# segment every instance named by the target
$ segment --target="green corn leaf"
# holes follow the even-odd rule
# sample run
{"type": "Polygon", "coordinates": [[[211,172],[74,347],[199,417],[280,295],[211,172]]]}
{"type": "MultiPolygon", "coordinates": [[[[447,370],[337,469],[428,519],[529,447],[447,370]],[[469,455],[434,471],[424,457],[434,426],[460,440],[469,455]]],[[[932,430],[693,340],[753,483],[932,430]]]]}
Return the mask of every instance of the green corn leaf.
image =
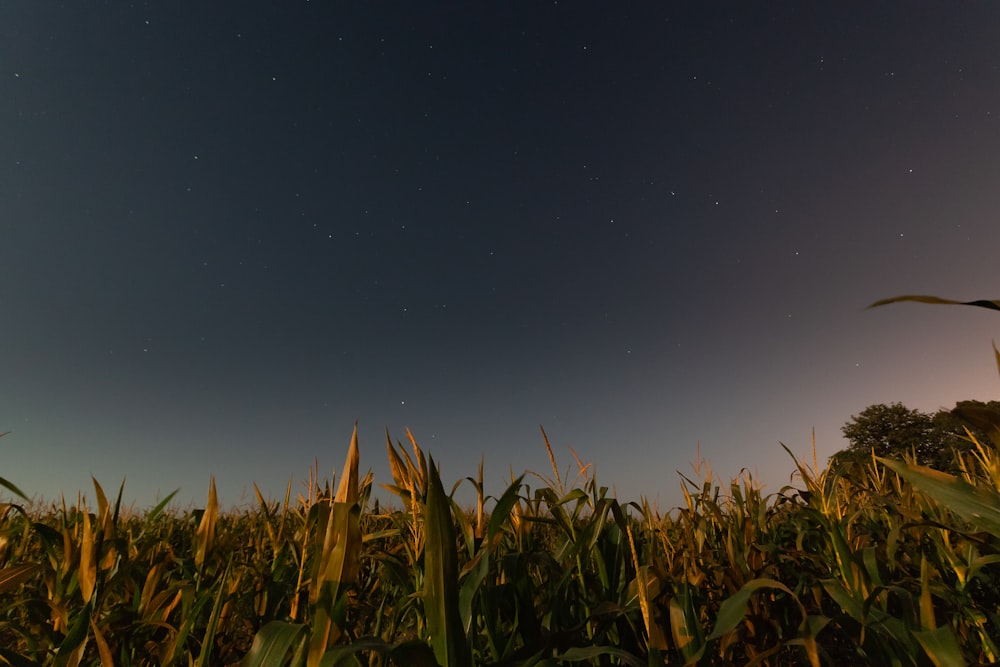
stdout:
{"type": "Polygon", "coordinates": [[[250,650],[240,663],[240,667],[282,667],[287,664],[291,667],[301,667],[304,663],[304,653],[308,638],[308,627],[303,624],[296,624],[279,621],[271,621],[263,626],[255,635],[250,650]]]}
{"type": "Polygon", "coordinates": [[[487,531],[487,540],[492,546],[495,537],[499,532],[502,527],[504,522],[507,521],[514,506],[518,501],[524,475],[522,474],[511,483],[498,500],[491,513],[487,531]]]}
{"type": "Polygon", "coordinates": [[[428,484],[425,519],[425,540],[423,601],[430,643],[440,667],[471,667],[471,655],[467,645],[460,613],[456,537],[451,512],[451,504],[444,491],[437,468],[431,457],[428,469],[428,484]]]}
{"type": "MultiPolygon", "coordinates": [[[[2,477],[0,477],[0,486],[15,494],[24,500],[29,500],[25,494],[15,485],[2,477]]],[[[0,438],[10,433],[9,430],[8,432],[0,433],[0,438]]]]}
{"type": "Polygon", "coordinates": [[[225,600],[228,581],[232,570],[233,557],[231,553],[226,566],[218,583],[213,605],[201,644],[202,648],[193,667],[204,667],[210,664],[211,652],[215,642],[215,636],[225,600]]]}
{"type": "Polygon", "coordinates": [[[185,644],[189,635],[194,628],[203,609],[208,603],[214,599],[212,588],[206,588],[194,599],[184,621],[178,629],[171,643],[171,647],[163,664],[172,664],[182,656],[185,644]]]}
{"type": "Polygon", "coordinates": [[[15,485],[4,478],[0,476],[0,485],[21,498],[25,500],[29,500],[21,490],[15,485]]]}
{"type": "Polygon", "coordinates": [[[179,490],[180,489],[176,489],[170,493],[145,515],[144,520],[144,524],[148,525],[151,522],[162,513],[171,500],[175,497],[179,490]]]}
{"type": "Polygon", "coordinates": [[[320,663],[320,667],[341,667],[365,664],[357,655],[362,652],[375,653],[389,657],[393,664],[408,667],[439,667],[434,654],[428,645],[418,640],[409,641],[393,646],[376,637],[367,637],[353,641],[348,645],[332,648],[324,655],[320,663]]]}
{"type": "Polygon", "coordinates": [[[794,597],[794,593],[782,583],[772,579],[758,578],[747,582],[739,591],[722,602],[718,613],[715,627],[707,639],[711,640],[716,639],[734,630],[745,617],[749,600],[753,593],[763,588],[778,589],[794,597]]]}
{"type": "Polygon", "coordinates": [[[670,627],[673,640],[684,658],[684,665],[690,665],[697,663],[701,658],[707,646],[703,634],[703,629],[693,603],[690,590],[683,584],[681,590],[669,600],[669,607],[670,627]]]}
{"type": "Polygon", "coordinates": [[[78,664],[86,643],[93,608],[91,599],[78,613],[57,651],[53,664],[56,667],[65,667],[72,664],[78,664]]]}
{"type": "Polygon", "coordinates": [[[489,554],[485,548],[481,548],[468,566],[466,566],[467,573],[462,581],[459,594],[459,607],[462,626],[467,634],[471,629],[473,617],[473,601],[489,571],[489,554]]]}
{"type": "Polygon", "coordinates": [[[865,616],[863,600],[860,600],[848,590],[841,581],[834,579],[826,579],[821,582],[824,589],[830,596],[841,608],[841,610],[848,614],[854,620],[864,624],[865,616]]]}
{"type": "Polygon", "coordinates": [[[1000,495],[985,488],[975,487],[954,476],[922,466],[904,463],[879,457],[878,460],[932,498],[939,504],[965,520],[1000,537],[1000,495]]]}
{"type": "Polygon", "coordinates": [[[936,667],[963,667],[968,664],[962,654],[961,648],[950,626],[945,625],[935,630],[913,632],[914,636],[936,667]]]}

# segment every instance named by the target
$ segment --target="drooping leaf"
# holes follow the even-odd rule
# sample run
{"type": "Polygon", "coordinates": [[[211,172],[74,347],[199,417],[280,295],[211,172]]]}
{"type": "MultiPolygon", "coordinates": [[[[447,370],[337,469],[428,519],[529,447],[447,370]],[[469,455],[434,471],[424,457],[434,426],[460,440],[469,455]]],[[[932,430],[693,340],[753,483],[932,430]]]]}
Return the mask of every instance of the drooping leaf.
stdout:
{"type": "MultiPolygon", "coordinates": [[[[994,310],[1000,310],[1000,300],[984,300],[962,301],[947,299],[926,295],[904,295],[876,301],[867,307],[872,308],[899,302],[908,301],[930,304],[957,305],[963,305],[979,307],[994,310]]],[[[1000,352],[994,342],[993,347],[998,371],[1000,371],[1000,352]]]]}
{"type": "Polygon", "coordinates": [[[980,307],[995,310],[1000,310],[1000,300],[984,300],[962,301],[948,299],[926,295],[903,295],[879,300],[867,306],[872,308],[899,302],[909,301],[930,304],[955,305],[964,305],[980,307]]]}
{"type": "MultiPolygon", "coordinates": [[[[29,500],[25,494],[15,485],[4,478],[0,476],[0,486],[15,494],[24,500],[29,500]]],[[[8,432],[0,433],[0,438],[10,433],[9,430],[8,432]]]]}
{"type": "Polygon", "coordinates": [[[922,466],[879,458],[878,460],[932,498],[938,503],[963,519],[1000,537],[1000,494],[985,488],[975,487],[954,476],[922,466]]]}
{"type": "Polygon", "coordinates": [[[0,485],[21,498],[25,500],[29,500],[23,492],[19,488],[9,481],[2,477],[0,477],[0,485]]]}

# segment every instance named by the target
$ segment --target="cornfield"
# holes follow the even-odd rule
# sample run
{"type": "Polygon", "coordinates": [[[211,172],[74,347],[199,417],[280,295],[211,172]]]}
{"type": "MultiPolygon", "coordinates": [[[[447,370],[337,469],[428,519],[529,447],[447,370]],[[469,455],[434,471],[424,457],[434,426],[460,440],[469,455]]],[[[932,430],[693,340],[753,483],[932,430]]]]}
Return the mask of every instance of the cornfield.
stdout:
{"type": "MultiPolygon", "coordinates": [[[[360,453],[355,429],[336,490],[311,471],[307,491],[293,499],[290,485],[282,503],[259,500],[254,510],[220,512],[212,484],[203,509],[179,513],[166,510],[170,498],[141,516],[122,510],[122,487],[112,503],[95,479],[93,507],[83,499],[42,508],[11,501],[0,505],[0,664],[17,665],[512,665],[982,665],[1000,662],[1000,460],[995,447],[980,442],[961,460],[965,474],[959,479],[909,463],[880,460],[839,470],[794,460],[793,484],[767,496],[747,473],[723,486],[703,463],[681,479],[684,503],[668,512],[612,497],[578,458],[569,473],[561,473],[543,430],[552,465],[551,476],[529,473],[512,479],[499,497],[485,496],[482,473],[459,481],[476,489],[476,507],[463,510],[446,492],[437,467],[407,431],[407,444],[386,442],[396,508],[385,511],[372,502],[373,476],[359,477],[360,453]]],[[[9,481],[0,480],[15,501],[24,494],[9,481]]]]}
{"type": "MultiPolygon", "coordinates": [[[[973,448],[955,455],[961,476],[947,475],[907,461],[878,460],[834,466],[796,460],[789,486],[767,495],[747,472],[724,484],[702,463],[680,480],[684,503],[664,513],[646,501],[622,502],[578,459],[563,475],[543,430],[552,473],[512,476],[499,496],[486,496],[482,469],[446,490],[439,469],[408,431],[406,444],[386,439],[395,508],[385,510],[372,501],[373,475],[362,476],[356,427],[336,487],[312,470],[305,492],[276,503],[258,495],[255,509],[220,511],[212,482],[204,508],[180,513],[167,510],[171,497],[142,515],[123,509],[121,486],[113,503],[94,479],[94,500],[35,507],[11,481],[0,479],[11,501],[0,503],[0,663],[19,667],[97,665],[389,666],[710,665],[843,665],[941,666],[1000,665],[1000,426],[984,423],[994,442],[981,443],[968,433],[973,448]],[[461,484],[472,485],[477,503],[466,511],[453,498],[461,484]]],[[[959,304],[933,297],[898,297],[877,304],[903,300],[959,304]]],[[[975,305],[1000,309],[1000,302],[966,302],[975,305]]]]}

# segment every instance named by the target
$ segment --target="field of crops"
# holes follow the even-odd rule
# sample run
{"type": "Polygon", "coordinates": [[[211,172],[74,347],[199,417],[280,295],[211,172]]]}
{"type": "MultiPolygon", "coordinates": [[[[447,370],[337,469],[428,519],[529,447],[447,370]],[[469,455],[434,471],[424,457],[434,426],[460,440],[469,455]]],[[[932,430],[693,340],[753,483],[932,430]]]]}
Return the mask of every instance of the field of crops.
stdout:
{"type": "MultiPolygon", "coordinates": [[[[409,433],[407,443],[386,441],[396,509],[384,510],[371,500],[373,479],[360,476],[356,430],[336,485],[312,475],[306,492],[277,503],[263,501],[252,511],[220,512],[212,486],[203,509],[175,514],[162,505],[140,516],[122,510],[122,490],[111,501],[95,480],[95,501],[39,507],[13,502],[0,505],[0,665],[558,665],[974,665],[1000,662],[1000,457],[993,445],[979,444],[963,458],[964,480],[903,463],[879,461],[838,470],[789,458],[795,484],[766,496],[749,475],[721,484],[705,466],[682,480],[685,503],[669,511],[614,498],[579,460],[562,474],[550,447],[551,472],[518,477],[497,497],[484,497],[482,473],[459,481],[477,489],[477,507],[459,508],[434,464],[409,433]]],[[[0,480],[15,502],[20,493],[11,481],[0,480]]]]}

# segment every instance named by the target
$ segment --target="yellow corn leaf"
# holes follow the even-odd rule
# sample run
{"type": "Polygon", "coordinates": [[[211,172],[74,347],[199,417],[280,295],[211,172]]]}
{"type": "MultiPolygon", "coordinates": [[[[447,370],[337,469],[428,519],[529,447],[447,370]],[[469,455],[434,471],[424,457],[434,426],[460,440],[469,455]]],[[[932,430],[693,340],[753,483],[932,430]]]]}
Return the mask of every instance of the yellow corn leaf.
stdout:
{"type": "Polygon", "coordinates": [[[141,615],[146,613],[150,606],[150,602],[153,598],[160,580],[160,576],[163,565],[162,563],[156,563],[150,569],[146,576],[140,597],[138,610],[141,615]]]}
{"type": "Polygon", "coordinates": [[[932,576],[935,572],[925,556],[921,559],[921,594],[919,600],[920,621],[923,630],[930,630],[932,631],[937,629],[930,584],[932,576]]]}
{"type": "Polygon", "coordinates": [[[195,564],[198,570],[203,569],[207,553],[211,550],[215,539],[215,528],[218,515],[218,503],[214,475],[210,479],[210,484],[207,504],[196,533],[196,541],[197,547],[195,557],[195,564]]]}
{"type": "Polygon", "coordinates": [[[93,595],[96,583],[97,565],[94,549],[94,537],[89,513],[85,509],[81,512],[83,519],[83,531],[80,549],[80,559],[78,573],[78,580],[82,597],[85,603],[90,601],[93,595]]]}
{"type": "Polygon", "coordinates": [[[12,590],[29,579],[38,571],[42,569],[41,565],[37,563],[27,563],[0,569],[0,593],[12,590]]]}
{"type": "Polygon", "coordinates": [[[415,458],[419,466],[419,473],[418,480],[421,493],[425,497],[427,493],[428,475],[427,461],[425,456],[408,427],[406,430],[407,437],[410,442],[413,449],[415,458]]]}
{"type": "MultiPolygon", "coordinates": [[[[359,572],[362,537],[360,525],[359,488],[359,453],[356,423],[347,455],[341,474],[341,481],[332,505],[324,507],[326,521],[321,548],[310,586],[310,603],[314,606],[312,626],[306,663],[310,667],[316,667],[327,650],[343,633],[336,620],[335,608],[349,585],[356,584],[359,572]]],[[[324,512],[318,512],[318,520],[324,518],[324,512]]]]}
{"type": "Polygon", "coordinates": [[[96,479],[92,475],[92,482],[94,486],[97,503],[98,505],[97,518],[102,530],[107,531],[108,528],[107,523],[110,513],[110,507],[103,489],[96,479]]]}
{"type": "Polygon", "coordinates": [[[357,423],[355,425],[346,461],[342,470],[340,484],[334,501],[344,503],[354,503],[358,501],[359,495],[359,452],[357,434],[357,423]]]}
{"type": "MultiPolygon", "coordinates": [[[[650,588],[659,589],[658,582],[654,574],[651,579],[648,566],[640,566],[631,525],[626,528],[634,567],[636,571],[636,584],[644,625],[647,632],[648,644],[651,648],[662,650],[668,650],[667,640],[662,628],[653,616],[650,604],[650,588]]],[[[654,590],[654,595],[659,591],[654,590]]]]}
{"type": "Polygon", "coordinates": [[[97,646],[102,667],[114,667],[114,662],[111,650],[103,634],[93,619],[91,619],[91,627],[94,634],[95,643],[97,646]]]}
{"type": "Polygon", "coordinates": [[[410,486],[410,476],[401,456],[396,451],[387,428],[386,433],[386,440],[391,473],[396,486],[406,488],[410,486]]]}

